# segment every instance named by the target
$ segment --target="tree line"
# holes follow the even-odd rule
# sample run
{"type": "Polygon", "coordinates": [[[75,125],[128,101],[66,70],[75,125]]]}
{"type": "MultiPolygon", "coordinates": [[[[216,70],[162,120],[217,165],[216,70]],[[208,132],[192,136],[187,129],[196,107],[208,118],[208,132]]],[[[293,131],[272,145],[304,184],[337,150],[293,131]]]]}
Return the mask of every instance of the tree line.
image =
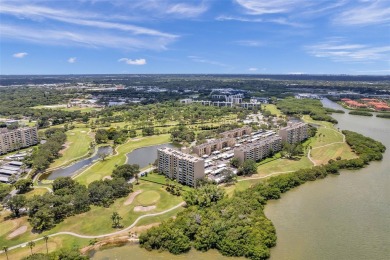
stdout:
{"type": "Polygon", "coordinates": [[[66,139],[65,129],[61,128],[52,128],[45,131],[46,141],[42,144],[38,145],[38,147],[34,147],[31,156],[26,158],[25,162],[28,166],[33,168],[38,171],[43,171],[47,169],[54,160],[60,157],[60,153],[59,152],[62,148],[63,144],[65,143],[66,139]]]}
{"type": "Polygon", "coordinates": [[[54,226],[70,216],[83,213],[89,211],[91,205],[103,207],[109,207],[116,199],[127,196],[132,190],[132,185],[128,183],[129,179],[139,172],[138,165],[126,165],[119,166],[113,171],[111,180],[98,180],[93,182],[86,186],[80,184],[69,177],[61,177],[53,181],[53,193],[47,193],[43,195],[35,195],[30,199],[26,199],[25,195],[16,195],[10,198],[6,204],[11,211],[14,217],[20,217],[23,209],[28,216],[28,220],[33,228],[33,229],[39,232],[53,228],[54,226]]]}
{"type": "Polygon", "coordinates": [[[284,114],[292,116],[306,115],[310,115],[314,120],[323,121],[327,121],[333,123],[337,123],[337,121],[329,115],[327,111],[322,105],[321,101],[317,100],[309,99],[303,99],[288,98],[281,100],[277,101],[276,105],[284,114]]]}

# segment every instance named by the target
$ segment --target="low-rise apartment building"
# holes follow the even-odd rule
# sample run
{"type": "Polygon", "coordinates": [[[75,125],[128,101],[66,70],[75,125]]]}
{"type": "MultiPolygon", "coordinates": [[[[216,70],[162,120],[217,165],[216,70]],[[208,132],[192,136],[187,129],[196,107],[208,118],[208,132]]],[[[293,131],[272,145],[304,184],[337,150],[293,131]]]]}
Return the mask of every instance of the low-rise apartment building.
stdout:
{"type": "Polygon", "coordinates": [[[308,124],[301,122],[288,122],[287,126],[282,128],[279,130],[279,134],[284,142],[287,142],[291,144],[299,143],[308,138],[308,124]]]}
{"type": "Polygon", "coordinates": [[[13,130],[4,129],[0,129],[0,154],[3,154],[23,148],[38,144],[38,131],[36,127],[24,127],[26,128],[21,128],[13,130]]]}
{"type": "Polygon", "coordinates": [[[248,126],[243,126],[245,127],[235,129],[221,133],[220,135],[221,135],[225,138],[233,138],[242,137],[243,135],[247,135],[251,134],[252,130],[252,128],[248,126]]]}
{"type": "Polygon", "coordinates": [[[234,149],[234,157],[239,159],[241,163],[245,161],[250,159],[256,161],[260,160],[267,157],[272,153],[280,151],[282,147],[282,137],[275,135],[257,141],[253,143],[242,146],[238,148],[234,149]]]}
{"type": "Polygon", "coordinates": [[[236,143],[236,142],[235,138],[220,138],[222,139],[218,139],[202,144],[198,145],[193,148],[193,152],[197,154],[198,156],[209,155],[213,152],[216,151],[220,150],[227,147],[233,147],[236,143]]]}
{"type": "Polygon", "coordinates": [[[187,154],[181,152],[167,147],[158,149],[158,163],[157,168],[159,172],[172,179],[176,179],[180,183],[190,186],[195,187],[197,178],[198,179],[204,178],[205,174],[205,163],[203,159],[187,154]]]}

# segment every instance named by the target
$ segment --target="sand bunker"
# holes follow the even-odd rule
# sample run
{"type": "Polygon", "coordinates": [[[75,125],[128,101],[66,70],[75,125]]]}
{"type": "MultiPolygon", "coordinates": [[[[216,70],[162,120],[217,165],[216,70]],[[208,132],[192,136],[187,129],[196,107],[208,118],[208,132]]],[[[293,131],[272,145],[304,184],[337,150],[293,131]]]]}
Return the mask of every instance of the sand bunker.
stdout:
{"type": "Polygon", "coordinates": [[[80,131],[80,133],[86,133],[86,131],[80,131]]]}
{"type": "Polygon", "coordinates": [[[142,190],[139,190],[131,194],[129,198],[124,202],[124,205],[130,205],[133,201],[135,197],[141,193],[142,193],[142,190]]]}
{"type": "Polygon", "coordinates": [[[27,226],[22,226],[20,227],[15,230],[10,234],[9,233],[8,238],[10,238],[11,239],[24,233],[27,231],[27,226]]]}
{"type": "Polygon", "coordinates": [[[135,212],[143,212],[150,211],[156,208],[156,206],[145,206],[147,207],[141,206],[136,206],[134,209],[135,212]]]}
{"type": "Polygon", "coordinates": [[[104,180],[108,179],[106,180],[112,180],[112,176],[108,175],[109,176],[105,176],[101,179],[104,180]]]}

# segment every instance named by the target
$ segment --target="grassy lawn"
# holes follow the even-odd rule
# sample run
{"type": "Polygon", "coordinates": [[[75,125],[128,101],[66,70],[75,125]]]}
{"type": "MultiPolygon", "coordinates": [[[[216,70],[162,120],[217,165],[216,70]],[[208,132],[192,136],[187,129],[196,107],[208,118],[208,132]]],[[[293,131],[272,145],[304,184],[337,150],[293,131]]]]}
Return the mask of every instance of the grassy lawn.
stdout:
{"type": "Polygon", "coordinates": [[[54,168],[63,165],[67,164],[79,158],[88,154],[90,142],[92,141],[92,137],[87,133],[91,130],[88,128],[75,128],[66,132],[67,137],[66,146],[67,146],[62,152],[62,156],[54,161],[49,168],[54,168]]]}
{"type": "Polygon", "coordinates": [[[312,119],[308,116],[304,116],[303,118],[305,122],[315,124],[319,126],[315,138],[312,138],[310,145],[312,147],[311,156],[318,166],[320,164],[325,164],[331,159],[335,159],[339,156],[343,159],[349,159],[356,158],[356,156],[351,150],[349,146],[345,143],[339,143],[343,141],[343,137],[342,133],[337,130],[331,123],[322,121],[316,121],[312,119]]]}
{"type": "MultiPolygon", "coordinates": [[[[49,253],[60,249],[64,247],[70,248],[73,246],[83,247],[88,245],[89,241],[88,239],[84,239],[73,237],[66,235],[61,235],[55,237],[49,238],[47,245],[49,253]]],[[[12,250],[8,252],[8,259],[21,259],[31,254],[30,248],[26,245],[25,247],[12,250]]],[[[35,253],[46,253],[46,245],[43,239],[39,241],[34,243],[36,244],[32,251],[35,253]]],[[[0,260],[6,260],[5,254],[0,254],[0,260]]]]}
{"type": "Polygon", "coordinates": [[[136,197],[136,201],[142,206],[148,206],[153,205],[158,201],[160,200],[160,194],[157,192],[153,190],[148,190],[150,191],[145,191],[136,197]]]}
{"type": "Polygon", "coordinates": [[[35,195],[42,195],[48,192],[49,191],[45,188],[35,188],[30,191],[24,194],[28,200],[29,199],[31,198],[35,195]]]}
{"type": "MultiPolygon", "coordinates": [[[[177,205],[182,201],[181,197],[174,196],[167,192],[161,185],[148,182],[140,181],[140,184],[133,187],[135,191],[140,190],[144,191],[137,196],[135,200],[129,205],[125,206],[124,203],[129,197],[123,198],[117,200],[108,208],[92,206],[90,211],[85,213],[69,217],[52,229],[39,234],[31,232],[31,227],[27,221],[27,217],[23,217],[18,219],[3,220],[7,214],[3,211],[5,215],[0,217],[0,244],[10,246],[29,241],[36,238],[46,235],[62,231],[69,231],[81,234],[90,235],[97,235],[118,231],[112,227],[112,222],[110,217],[115,210],[123,219],[120,223],[125,227],[131,225],[139,216],[151,213],[155,213],[163,211],[177,205]],[[144,212],[135,212],[133,207],[142,205],[138,200],[138,196],[140,196],[145,193],[143,200],[153,198],[156,208],[150,211],[144,212]],[[10,233],[17,228],[24,225],[28,227],[26,232],[12,239],[6,238],[10,233]]],[[[172,216],[173,213],[159,216],[147,218],[143,223],[152,223],[159,222],[172,216]]],[[[72,244],[67,240],[73,240],[74,238],[70,236],[66,236],[64,241],[68,244],[72,244]]]]}
{"type": "Polygon", "coordinates": [[[126,159],[126,154],[138,148],[154,145],[161,144],[169,142],[170,135],[166,134],[164,135],[145,137],[137,139],[131,140],[125,144],[121,145],[116,148],[117,154],[108,158],[104,161],[99,161],[88,168],[86,170],[76,177],[76,180],[85,185],[87,185],[95,180],[99,180],[106,176],[111,174],[116,165],[121,165],[125,163],[126,159]]]}
{"type": "Polygon", "coordinates": [[[64,107],[66,108],[61,108],[59,109],[65,111],[69,112],[80,111],[82,113],[86,113],[94,111],[98,111],[102,109],[101,108],[91,107],[69,107],[71,108],[64,107]]]}
{"type": "Polygon", "coordinates": [[[245,190],[249,188],[253,185],[262,181],[261,179],[249,179],[247,180],[238,182],[233,185],[225,186],[223,186],[225,190],[226,193],[229,197],[233,195],[235,191],[241,191],[245,190]]]}
{"type": "Polygon", "coordinates": [[[301,158],[293,160],[287,159],[282,158],[277,160],[272,161],[266,164],[260,165],[257,170],[258,170],[258,176],[263,176],[277,172],[295,171],[295,170],[312,167],[313,165],[310,161],[306,156],[302,156],[301,158]]]}
{"type": "Polygon", "coordinates": [[[343,159],[352,159],[357,157],[346,143],[337,143],[325,147],[317,148],[319,149],[314,149],[311,151],[311,155],[312,159],[316,162],[317,165],[322,164],[326,164],[331,159],[335,159],[339,156],[343,159]]]}
{"type": "Polygon", "coordinates": [[[279,116],[278,117],[282,115],[282,112],[275,106],[277,105],[270,104],[261,105],[264,107],[264,109],[269,111],[270,113],[271,111],[271,114],[275,115],[279,116]]]}

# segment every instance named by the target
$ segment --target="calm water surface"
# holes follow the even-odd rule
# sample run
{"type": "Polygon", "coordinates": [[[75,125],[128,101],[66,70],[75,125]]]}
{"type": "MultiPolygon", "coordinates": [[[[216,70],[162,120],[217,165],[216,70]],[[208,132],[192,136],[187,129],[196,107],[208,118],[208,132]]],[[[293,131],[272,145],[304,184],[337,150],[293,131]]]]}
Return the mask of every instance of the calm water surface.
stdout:
{"type": "MultiPolygon", "coordinates": [[[[383,161],[371,163],[369,167],[356,171],[343,171],[340,176],[330,176],[323,180],[308,183],[288,192],[280,200],[268,202],[265,212],[275,225],[278,237],[277,246],[271,250],[271,259],[330,259],[381,259],[390,259],[390,120],[373,117],[355,116],[346,114],[332,114],[332,116],[339,121],[337,127],[355,131],[380,141],[386,145],[387,149],[383,161]]],[[[322,101],[324,106],[347,111],[337,104],[326,99],[322,101]]]]}
{"type": "Polygon", "coordinates": [[[92,163],[98,159],[99,159],[99,154],[104,153],[112,154],[112,148],[109,146],[102,146],[98,148],[98,150],[93,156],[79,161],[66,167],[55,170],[49,175],[47,177],[48,180],[54,180],[60,177],[70,177],[74,175],[79,172],[86,167],[91,165],[92,163]]]}
{"type": "Polygon", "coordinates": [[[174,148],[175,147],[173,144],[167,143],[165,144],[157,145],[140,148],[136,149],[133,151],[127,154],[127,159],[126,163],[131,164],[138,164],[142,169],[150,164],[154,163],[157,158],[157,149],[164,147],[174,148]]]}
{"type": "MultiPolygon", "coordinates": [[[[390,259],[390,120],[373,117],[366,117],[343,114],[332,114],[340,122],[336,127],[355,131],[383,142],[388,149],[384,155],[383,161],[371,163],[369,167],[356,171],[344,171],[338,176],[330,176],[325,179],[307,183],[284,194],[280,200],[269,202],[265,209],[266,214],[272,221],[276,228],[278,237],[277,246],[271,250],[271,259],[276,260],[314,259],[335,260],[361,260],[371,259],[380,260],[390,259]]],[[[216,250],[203,253],[191,250],[189,254],[175,256],[167,253],[149,252],[132,245],[97,252],[92,259],[98,260],[113,259],[169,259],[178,260],[189,259],[193,260],[214,259],[236,259],[221,256],[216,250]]],[[[340,106],[326,99],[322,101],[325,106],[345,110],[340,106]]]]}

